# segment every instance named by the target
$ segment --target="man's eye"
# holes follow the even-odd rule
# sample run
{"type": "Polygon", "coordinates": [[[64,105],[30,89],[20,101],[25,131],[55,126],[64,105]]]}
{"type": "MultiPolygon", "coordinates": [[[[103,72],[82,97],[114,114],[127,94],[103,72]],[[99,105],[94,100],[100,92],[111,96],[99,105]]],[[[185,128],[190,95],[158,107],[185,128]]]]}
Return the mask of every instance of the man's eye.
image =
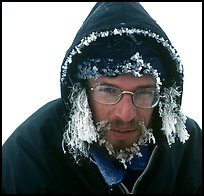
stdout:
{"type": "Polygon", "coordinates": [[[140,94],[147,95],[153,95],[155,93],[152,91],[141,91],[140,94]]]}
{"type": "Polygon", "coordinates": [[[105,92],[110,93],[115,93],[116,91],[116,89],[109,87],[104,87],[99,90],[105,92]]]}
{"type": "Polygon", "coordinates": [[[111,94],[118,93],[118,89],[113,87],[104,85],[105,86],[102,85],[100,86],[98,86],[97,89],[98,92],[102,92],[111,94]]]}

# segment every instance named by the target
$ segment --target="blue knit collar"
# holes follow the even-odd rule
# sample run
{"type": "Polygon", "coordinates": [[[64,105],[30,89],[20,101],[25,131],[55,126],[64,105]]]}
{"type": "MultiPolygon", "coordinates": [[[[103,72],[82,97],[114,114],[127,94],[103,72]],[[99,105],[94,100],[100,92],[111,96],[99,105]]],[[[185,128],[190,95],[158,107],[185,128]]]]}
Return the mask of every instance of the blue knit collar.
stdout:
{"type": "Polygon", "coordinates": [[[149,158],[148,148],[147,146],[143,146],[139,149],[141,149],[142,157],[138,157],[136,156],[130,161],[132,162],[127,164],[127,168],[126,170],[123,166],[120,167],[116,165],[109,159],[104,155],[96,148],[92,146],[91,149],[92,154],[95,161],[99,169],[107,184],[111,186],[111,185],[116,184],[122,181],[126,173],[127,169],[135,170],[144,170],[148,162],[149,158]]]}

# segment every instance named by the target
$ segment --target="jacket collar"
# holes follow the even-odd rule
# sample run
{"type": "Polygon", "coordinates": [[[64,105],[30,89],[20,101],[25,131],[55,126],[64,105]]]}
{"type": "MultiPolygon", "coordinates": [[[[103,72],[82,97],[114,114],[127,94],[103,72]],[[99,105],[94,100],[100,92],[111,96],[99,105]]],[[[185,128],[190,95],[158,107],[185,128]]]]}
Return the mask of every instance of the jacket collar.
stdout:
{"type": "Polygon", "coordinates": [[[96,147],[92,146],[91,149],[92,155],[95,161],[95,162],[99,169],[101,173],[107,184],[111,186],[111,185],[119,183],[122,181],[128,169],[135,170],[144,170],[148,162],[149,158],[149,154],[148,147],[146,146],[142,146],[141,149],[142,157],[138,157],[136,156],[130,161],[132,162],[127,164],[127,168],[126,170],[122,165],[120,166],[119,166],[115,164],[97,149],[96,147]]]}

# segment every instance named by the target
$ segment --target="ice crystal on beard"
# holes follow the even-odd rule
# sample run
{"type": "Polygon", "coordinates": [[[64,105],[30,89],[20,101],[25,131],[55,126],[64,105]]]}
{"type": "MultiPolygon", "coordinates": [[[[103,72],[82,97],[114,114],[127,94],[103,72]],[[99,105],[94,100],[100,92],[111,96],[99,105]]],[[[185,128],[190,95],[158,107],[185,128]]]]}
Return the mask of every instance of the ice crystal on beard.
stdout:
{"type": "Polygon", "coordinates": [[[72,90],[71,96],[69,97],[71,104],[72,102],[72,107],[70,113],[70,121],[68,121],[65,132],[63,135],[62,147],[65,143],[68,147],[68,149],[75,159],[77,159],[78,155],[84,155],[85,157],[89,157],[89,148],[91,143],[97,141],[98,135],[96,131],[96,129],[93,123],[91,111],[89,106],[88,103],[86,92],[86,90],[81,88],[79,84],[75,84],[75,85],[72,90]]]}
{"type": "Polygon", "coordinates": [[[97,122],[96,125],[97,133],[98,133],[100,138],[102,138],[105,134],[107,130],[110,130],[110,122],[109,124],[107,120],[102,120],[104,121],[97,122]]]}
{"type": "MultiPolygon", "coordinates": [[[[140,151],[140,146],[142,146],[147,145],[147,144],[152,142],[155,143],[155,139],[153,133],[152,134],[153,130],[151,129],[147,129],[144,122],[142,121],[138,122],[138,124],[141,128],[142,132],[141,136],[139,138],[138,142],[133,143],[131,147],[119,150],[115,150],[112,145],[112,144],[107,141],[106,138],[100,135],[99,144],[101,146],[105,146],[109,154],[121,163],[122,163],[125,169],[127,168],[127,163],[130,162],[135,155],[139,157],[143,156],[142,155],[140,151]]],[[[100,125],[99,131],[100,130],[105,129],[108,127],[110,130],[110,124],[109,126],[108,121],[105,121],[97,124],[100,125]]]]}
{"type": "Polygon", "coordinates": [[[151,143],[151,140],[154,144],[155,143],[155,139],[153,133],[153,129],[147,129],[145,125],[144,121],[139,121],[138,123],[140,126],[142,130],[142,134],[139,138],[138,143],[138,145],[144,145],[148,143],[151,143]]]}
{"type": "Polygon", "coordinates": [[[186,129],[185,123],[186,121],[186,117],[181,111],[180,105],[176,102],[176,98],[180,96],[180,92],[179,92],[177,87],[172,87],[168,88],[164,88],[164,100],[159,102],[159,111],[160,115],[162,118],[162,126],[161,130],[163,131],[165,136],[166,136],[168,144],[170,145],[175,142],[176,137],[178,136],[178,137],[182,143],[185,143],[187,139],[188,140],[190,136],[186,129]]]}

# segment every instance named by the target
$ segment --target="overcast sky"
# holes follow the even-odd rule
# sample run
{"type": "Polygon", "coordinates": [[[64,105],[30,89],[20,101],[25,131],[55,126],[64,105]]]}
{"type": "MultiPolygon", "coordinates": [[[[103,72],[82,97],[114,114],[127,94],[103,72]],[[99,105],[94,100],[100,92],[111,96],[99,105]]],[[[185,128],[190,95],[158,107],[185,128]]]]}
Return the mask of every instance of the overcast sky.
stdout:
{"type": "MultiPolygon", "coordinates": [[[[2,99],[2,144],[6,140],[13,131],[27,118],[35,111],[46,103],[56,98],[60,97],[60,67],[66,51],[70,46],[73,39],[77,31],[95,3],[93,2],[11,2],[3,2],[2,5],[2,99]]],[[[180,55],[184,66],[184,90],[182,108],[185,114],[196,120],[202,128],[202,44],[202,2],[141,2],[143,6],[165,31],[180,55]]]]}

